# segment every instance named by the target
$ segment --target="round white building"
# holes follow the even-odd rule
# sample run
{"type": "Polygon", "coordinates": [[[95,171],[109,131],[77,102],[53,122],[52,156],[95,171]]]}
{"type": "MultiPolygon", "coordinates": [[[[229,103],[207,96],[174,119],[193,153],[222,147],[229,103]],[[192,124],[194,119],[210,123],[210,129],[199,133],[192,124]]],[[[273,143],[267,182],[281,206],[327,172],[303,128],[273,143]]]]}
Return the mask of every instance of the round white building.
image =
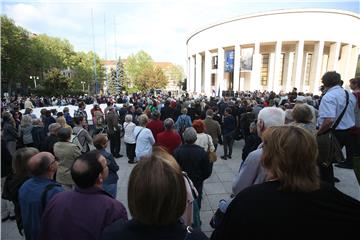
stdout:
{"type": "Polygon", "coordinates": [[[187,91],[195,93],[202,93],[208,95],[217,95],[223,91],[265,90],[278,92],[282,90],[288,92],[295,86],[299,91],[318,93],[321,82],[321,75],[327,71],[338,71],[347,86],[349,79],[355,76],[360,46],[360,15],[352,12],[326,9],[297,9],[295,10],[281,10],[240,16],[208,26],[197,31],[187,39],[187,91]]]}

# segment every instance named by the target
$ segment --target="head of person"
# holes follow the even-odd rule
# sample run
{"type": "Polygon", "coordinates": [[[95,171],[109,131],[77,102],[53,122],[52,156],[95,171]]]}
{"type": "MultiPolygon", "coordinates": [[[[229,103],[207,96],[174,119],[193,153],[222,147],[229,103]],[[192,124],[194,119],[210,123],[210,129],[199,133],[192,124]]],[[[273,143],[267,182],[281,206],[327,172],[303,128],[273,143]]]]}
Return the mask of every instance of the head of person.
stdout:
{"type": "Polygon", "coordinates": [[[256,133],[257,132],[257,128],[255,120],[253,123],[252,121],[249,127],[250,134],[251,133],[256,133]]]}
{"type": "Polygon", "coordinates": [[[106,159],[97,150],[93,150],[82,155],[76,160],[74,162],[71,168],[71,175],[73,180],[77,187],[84,189],[92,187],[101,187],[104,181],[108,176],[109,169],[108,168],[106,159]]]}
{"type": "Polygon", "coordinates": [[[63,111],[64,115],[65,113],[69,113],[69,108],[68,107],[64,107],[63,111]]]}
{"type": "Polygon", "coordinates": [[[45,116],[47,111],[48,111],[48,110],[44,108],[40,110],[40,114],[44,116],[45,116]]]}
{"type": "Polygon", "coordinates": [[[141,114],[138,119],[138,120],[140,126],[145,127],[149,120],[148,121],[148,116],[145,114],[141,114]]]}
{"type": "Polygon", "coordinates": [[[57,124],[58,123],[63,127],[67,126],[66,125],[66,118],[65,120],[64,116],[59,116],[56,120],[57,124]]]}
{"type": "Polygon", "coordinates": [[[108,144],[108,139],[106,135],[104,134],[98,134],[94,137],[93,142],[93,143],[95,147],[97,150],[101,150],[106,148],[108,144]]]}
{"type": "Polygon", "coordinates": [[[24,114],[25,115],[30,114],[34,111],[30,108],[26,108],[24,114]]]}
{"type": "Polygon", "coordinates": [[[267,107],[262,109],[261,109],[258,115],[257,124],[257,131],[259,136],[261,137],[261,134],[268,128],[274,126],[280,126],[285,124],[285,113],[281,108],[273,107],[267,107]]]}
{"type": "Polygon", "coordinates": [[[84,108],[85,110],[85,103],[81,101],[81,103],[80,101],[78,105],[79,109],[83,110],[84,108]]]}
{"type": "Polygon", "coordinates": [[[15,121],[11,113],[9,112],[3,112],[2,117],[4,123],[7,122],[5,123],[9,123],[15,126],[15,121]]]}
{"type": "Polygon", "coordinates": [[[156,120],[160,119],[160,115],[161,115],[159,111],[157,110],[153,111],[151,114],[151,118],[152,120],[156,120]]]}
{"type": "Polygon", "coordinates": [[[164,126],[165,130],[169,130],[168,131],[172,130],[174,126],[174,122],[172,118],[168,118],[164,120],[164,126]]]}
{"type": "Polygon", "coordinates": [[[57,132],[57,137],[60,142],[66,142],[70,141],[72,132],[72,129],[70,128],[60,128],[57,132]]]}
{"type": "Polygon", "coordinates": [[[28,170],[31,175],[36,177],[47,176],[48,178],[52,178],[57,170],[58,166],[57,162],[53,154],[52,154],[48,152],[40,152],[31,157],[28,162],[28,170]]]}
{"type": "Polygon", "coordinates": [[[196,130],[192,127],[188,127],[188,129],[187,127],[183,133],[183,139],[186,144],[194,144],[196,142],[197,138],[197,134],[196,130]]]}
{"type": "Polygon", "coordinates": [[[196,131],[198,133],[204,133],[205,129],[205,126],[202,120],[198,119],[200,120],[194,120],[192,126],[196,131]]]}
{"type": "Polygon", "coordinates": [[[231,115],[232,111],[232,109],[228,107],[226,109],[225,107],[224,115],[226,116],[231,115]]]}
{"type": "Polygon", "coordinates": [[[80,116],[76,117],[74,117],[73,120],[75,125],[79,126],[83,126],[85,124],[85,120],[84,117],[80,116]]]}
{"type": "Polygon", "coordinates": [[[213,118],[214,112],[212,109],[208,109],[206,112],[206,117],[208,117],[213,118]]]}
{"type": "Polygon", "coordinates": [[[43,126],[43,121],[42,123],[41,119],[33,119],[32,123],[34,127],[35,126],[43,126]]]}
{"type": "Polygon", "coordinates": [[[186,203],[186,189],[183,175],[180,167],[172,156],[162,149],[155,147],[150,157],[142,159],[134,168],[131,173],[129,180],[128,191],[128,200],[130,212],[134,219],[145,225],[160,226],[165,226],[176,223],[185,211],[186,203]]]}
{"type": "Polygon", "coordinates": [[[356,77],[351,79],[350,80],[350,89],[354,91],[355,90],[360,90],[360,77],[356,77]]]}
{"type": "Polygon", "coordinates": [[[306,104],[296,104],[292,111],[292,116],[295,122],[300,123],[309,123],[312,121],[313,117],[313,113],[309,106],[306,104]]]}
{"type": "Polygon", "coordinates": [[[307,131],[299,127],[288,125],[284,126],[269,127],[264,133],[262,137],[264,145],[263,147],[262,164],[269,172],[268,176],[269,180],[278,180],[280,183],[283,190],[307,192],[317,190],[320,185],[319,175],[317,165],[318,148],[315,137],[307,131]]]}
{"type": "Polygon", "coordinates": [[[341,82],[341,78],[340,74],[335,71],[328,71],[330,72],[326,72],[322,77],[322,82],[325,88],[328,89],[335,86],[340,84],[341,82]]]}
{"type": "Polygon", "coordinates": [[[20,122],[21,127],[28,127],[32,125],[32,117],[29,115],[24,115],[21,120],[21,124],[20,122]]]}
{"type": "Polygon", "coordinates": [[[125,117],[125,122],[129,123],[132,122],[133,118],[134,117],[130,114],[127,114],[125,117]]]}
{"type": "Polygon", "coordinates": [[[187,108],[183,108],[182,110],[181,108],[181,113],[186,115],[188,111],[187,108]]]}
{"type": "Polygon", "coordinates": [[[57,135],[58,130],[62,127],[61,126],[59,123],[53,123],[49,125],[48,129],[50,134],[53,135],[57,135]]]}
{"type": "Polygon", "coordinates": [[[39,153],[39,150],[35,148],[31,147],[27,147],[23,148],[17,149],[13,155],[12,160],[13,164],[14,172],[17,176],[27,176],[28,174],[28,170],[27,165],[30,158],[36,154],[39,153]]]}

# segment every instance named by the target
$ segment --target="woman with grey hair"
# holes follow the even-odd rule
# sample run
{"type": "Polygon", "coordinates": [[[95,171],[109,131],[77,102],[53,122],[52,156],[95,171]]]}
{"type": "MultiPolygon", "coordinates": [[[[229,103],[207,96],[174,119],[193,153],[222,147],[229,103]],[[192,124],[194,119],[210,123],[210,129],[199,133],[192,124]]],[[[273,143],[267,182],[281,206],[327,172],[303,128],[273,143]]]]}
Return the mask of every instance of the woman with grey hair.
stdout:
{"type": "Polygon", "coordinates": [[[126,152],[128,159],[128,163],[132,164],[135,163],[136,163],[134,159],[135,159],[135,149],[136,145],[134,133],[134,130],[136,126],[132,121],[133,119],[133,115],[129,114],[128,113],[125,117],[125,122],[123,123],[124,135],[124,142],[126,145],[126,152]]]}
{"type": "Polygon", "coordinates": [[[193,127],[185,128],[183,135],[184,144],[175,150],[173,154],[176,160],[179,164],[184,172],[186,172],[189,177],[197,190],[199,195],[197,201],[199,209],[201,208],[202,191],[203,187],[203,183],[211,174],[211,165],[208,156],[207,152],[201,147],[194,144],[197,139],[197,135],[196,131],[193,127]]]}
{"type": "Polygon", "coordinates": [[[136,126],[133,132],[135,137],[136,146],[135,147],[136,158],[139,159],[144,156],[146,156],[151,155],[152,151],[152,146],[155,142],[155,140],[152,133],[150,129],[146,128],[146,126],[148,122],[148,118],[146,114],[141,114],[138,119],[139,123],[139,126],[136,126]]]}
{"type": "Polygon", "coordinates": [[[33,128],[32,119],[31,115],[24,115],[22,118],[19,129],[19,135],[21,136],[24,146],[29,147],[33,147],[34,145],[33,137],[32,136],[32,130],[33,128]]]}
{"type": "Polygon", "coordinates": [[[181,138],[180,136],[174,128],[174,123],[173,119],[169,118],[168,118],[164,120],[164,126],[165,130],[157,135],[157,144],[163,147],[171,154],[172,154],[175,149],[181,145],[181,138]]]}

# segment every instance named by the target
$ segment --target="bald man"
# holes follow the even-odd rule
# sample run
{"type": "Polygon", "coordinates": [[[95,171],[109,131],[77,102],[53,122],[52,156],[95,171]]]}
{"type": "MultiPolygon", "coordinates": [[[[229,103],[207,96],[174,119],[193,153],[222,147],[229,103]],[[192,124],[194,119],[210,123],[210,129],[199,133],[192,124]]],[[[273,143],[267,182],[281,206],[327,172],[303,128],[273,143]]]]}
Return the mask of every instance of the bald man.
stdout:
{"type": "Polygon", "coordinates": [[[63,191],[61,185],[52,180],[57,169],[58,164],[53,155],[48,152],[40,152],[32,157],[28,162],[28,170],[33,177],[26,181],[21,187],[19,191],[19,198],[22,220],[26,239],[38,239],[38,235],[40,228],[40,222],[42,214],[48,201],[56,194],[63,191]]]}
{"type": "Polygon", "coordinates": [[[101,188],[102,184],[107,177],[109,171],[106,160],[96,149],[80,156],[73,164],[71,168],[71,175],[76,185],[75,190],[61,193],[55,196],[47,205],[42,217],[42,221],[39,239],[50,239],[54,240],[71,239],[99,239],[104,228],[119,219],[128,220],[127,212],[125,207],[108,193],[101,188]]]}

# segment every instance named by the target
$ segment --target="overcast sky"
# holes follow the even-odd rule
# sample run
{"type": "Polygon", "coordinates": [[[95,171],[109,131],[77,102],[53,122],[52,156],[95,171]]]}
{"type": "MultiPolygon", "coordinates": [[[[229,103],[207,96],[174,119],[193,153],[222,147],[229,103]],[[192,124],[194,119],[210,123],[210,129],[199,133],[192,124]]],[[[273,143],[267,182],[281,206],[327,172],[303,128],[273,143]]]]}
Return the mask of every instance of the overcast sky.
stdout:
{"type": "Polygon", "coordinates": [[[326,8],[346,10],[360,13],[360,0],[346,1],[342,0],[332,1],[311,1],[305,0],[299,1],[271,0],[267,1],[247,0],[149,0],[134,0],[130,1],[112,0],[57,0],[53,1],[47,0],[11,1],[7,0],[1,2],[1,12],[14,20],[16,24],[21,26],[32,32],[39,34],[43,33],[52,36],[68,39],[77,51],[88,51],[93,50],[92,20],[91,13],[93,11],[95,50],[103,59],[107,51],[107,59],[115,59],[115,55],[124,58],[133,53],[143,50],[150,54],[155,61],[168,61],[185,66],[186,58],[186,38],[198,29],[218,21],[244,14],[278,9],[299,8],[326,8]]]}

